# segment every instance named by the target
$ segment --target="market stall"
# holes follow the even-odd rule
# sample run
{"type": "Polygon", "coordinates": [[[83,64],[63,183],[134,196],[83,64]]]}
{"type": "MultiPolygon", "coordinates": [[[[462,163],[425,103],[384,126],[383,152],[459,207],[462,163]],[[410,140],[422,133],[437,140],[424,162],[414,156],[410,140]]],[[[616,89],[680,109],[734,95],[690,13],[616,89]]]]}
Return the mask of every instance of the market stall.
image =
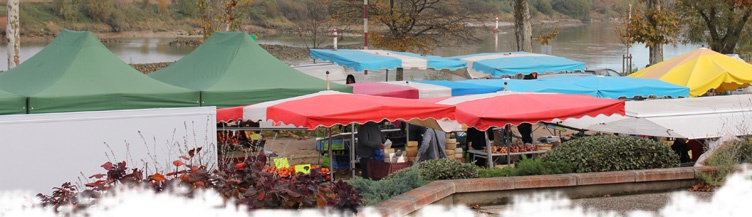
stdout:
{"type": "Polygon", "coordinates": [[[627,101],[625,107],[625,115],[608,117],[600,116],[555,121],[559,124],[583,129],[606,132],[639,135],[693,139],[718,138],[725,134],[736,136],[752,135],[752,128],[748,127],[752,120],[752,95],[747,94],[741,95],[718,96],[677,99],[668,99],[641,101],[627,101]]]}
{"type": "Polygon", "coordinates": [[[533,72],[543,73],[548,72],[558,73],[562,71],[567,71],[571,72],[576,70],[585,71],[585,63],[561,57],[542,54],[523,52],[500,52],[498,53],[482,53],[458,56],[448,57],[448,58],[462,61],[467,63],[468,73],[472,76],[469,78],[495,77],[499,77],[504,75],[511,76],[519,74],[529,74],[533,72]]]}
{"type": "Polygon", "coordinates": [[[398,68],[405,69],[418,69],[422,70],[431,69],[439,70],[454,74],[459,76],[466,77],[465,66],[465,62],[450,59],[438,56],[424,55],[406,52],[401,52],[385,50],[366,50],[344,49],[331,50],[329,49],[310,49],[310,56],[315,60],[320,60],[329,61],[345,67],[351,68],[359,72],[367,70],[393,70],[398,68]]]}
{"type": "MultiPolygon", "coordinates": [[[[548,93],[532,93],[498,92],[497,93],[472,95],[453,97],[438,101],[435,103],[446,105],[454,105],[456,109],[455,120],[459,123],[484,131],[493,127],[505,127],[509,125],[518,125],[522,123],[536,123],[540,121],[550,121],[557,118],[561,119],[576,118],[587,116],[624,114],[624,101],[598,98],[592,96],[548,93]]],[[[493,158],[492,145],[486,145],[485,158],[493,158]]],[[[489,160],[488,166],[493,167],[493,161],[489,160]]],[[[513,151],[510,150],[506,152],[509,157],[513,151]]],[[[524,152],[520,154],[535,154],[524,152]]]]}
{"type": "Polygon", "coordinates": [[[220,108],[232,107],[286,98],[308,94],[330,89],[342,92],[351,92],[352,88],[350,86],[327,82],[308,75],[296,70],[270,54],[245,32],[215,32],[204,43],[189,54],[179,60],[160,70],[149,74],[148,76],[163,82],[201,92],[200,106],[216,106],[220,108]]]}
{"type": "Polygon", "coordinates": [[[663,61],[629,75],[631,77],[661,80],[670,83],[690,88],[690,95],[693,97],[704,95],[708,90],[715,89],[720,92],[749,86],[752,82],[752,65],[746,62],[711,50],[706,48],[699,48],[697,50],[672,58],[663,61]]]}
{"type": "MultiPolygon", "coordinates": [[[[454,119],[454,106],[437,104],[423,101],[397,98],[344,93],[333,91],[323,91],[318,93],[233,108],[220,109],[217,111],[218,121],[239,120],[259,121],[266,120],[281,124],[287,124],[311,130],[321,126],[329,129],[336,125],[345,125],[353,123],[363,124],[370,121],[377,122],[384,120],[390,121],[420,119],[454,119]]],[[[350,165],[354,164],[354,149],[350,149],[351,158],[350,165]]],[[[333,150],[328,148],[330,162],[333,162],[333,150]]],[[[354,141],[354,134],[351,134],[351,141],[354,141]]],[[[331,138],[328,144],[333,144],[331,138]]],[[[327,133],[330,138],[332,133],[327,133]]]]}
{"type": "Polygon", "coordinates": [[[394,97],[410,99],[419,99],[419,90],[408,86],[398,85],[381,82],[362,82],[359,83],[348,84],[353,87],[353,93],[358,94],[381,96],[394,97]]]}
{"type": "Polygon", "coordinates": [[[199,105],[199,92],[164,83],[146,76],[121,60],[104,46],[91,32],[63,30],[53,41],[33,56],[16,67],[4,72],[0,73],[0,90],[25,97],[26,108],[26,114],[86,111],[179,107],[191,107],[199,105]]]}
{"type": "Polygon", "coordinates": [[[659,98],[668,97],[674,98],[685,97],[689,97],[689,88],[655,79],[624,77],[600,76],[590,75],[592,76],[557,76],[537,79],[537,81],[547,86],[563,86],[566,84],[570,84],[593,90],[595,90],[596,97],[617,99],[618,98],[632,98],[635,96],[647,97],[652,95],[659,98]]]}

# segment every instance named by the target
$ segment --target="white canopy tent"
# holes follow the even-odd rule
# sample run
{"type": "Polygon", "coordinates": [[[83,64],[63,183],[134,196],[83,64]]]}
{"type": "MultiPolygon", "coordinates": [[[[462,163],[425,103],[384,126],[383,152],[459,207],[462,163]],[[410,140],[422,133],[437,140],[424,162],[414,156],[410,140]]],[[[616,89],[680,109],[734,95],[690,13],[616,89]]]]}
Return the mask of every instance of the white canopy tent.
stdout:
{"type": "Polygon", "coordinates": [[[752,95],[732,95],[728,96],[721,96],[640,101],[628,101],[625,106],[626,116],[607,116],[586,117],[578,119],[555,120],[554,123],[574,128],[606,132],[693,139],[708,138],[716,138],[726,134],[737,136],[752,135],[752,95]]]}

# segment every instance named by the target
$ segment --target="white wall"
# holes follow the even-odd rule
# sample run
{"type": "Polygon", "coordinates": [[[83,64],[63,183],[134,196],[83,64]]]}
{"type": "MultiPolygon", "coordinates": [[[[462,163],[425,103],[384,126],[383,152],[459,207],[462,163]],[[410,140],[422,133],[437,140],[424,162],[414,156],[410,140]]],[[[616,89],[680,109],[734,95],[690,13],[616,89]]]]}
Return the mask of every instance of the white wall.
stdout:
{"type": "Polygon", "coordinates": [[[23,190],[50,195],[53,187],[58,187],[63,183],[85,184],[88,177],[94,174],[107,172],[99,166],[108,161],[117,162],[126,161],[129,168],[149,169],[143,176],[153,174],[155,170],[174,171],[171,163],[182,155],[187,155],[187,151],[196,147],[203,147],[201,160],[216,166],[216,107],[192,107],[190,108],[174,108],[62,113],[0,116],[0,191],[11,190],[23,190]]]}

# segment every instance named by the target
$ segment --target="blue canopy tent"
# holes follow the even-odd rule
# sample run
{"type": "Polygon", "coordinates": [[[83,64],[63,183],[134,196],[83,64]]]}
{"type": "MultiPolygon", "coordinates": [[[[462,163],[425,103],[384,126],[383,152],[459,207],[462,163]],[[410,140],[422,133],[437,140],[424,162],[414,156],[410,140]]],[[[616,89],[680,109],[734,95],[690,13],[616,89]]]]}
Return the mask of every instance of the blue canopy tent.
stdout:
{"type": "Polygon", "coordinates": [[[669,96],[673,98],[684,97],[689,97],[689,88],[673,84],[656,79],[646,79],[627,77],[591,76],[554,76],[556,77],[542,78],[537,80],[548,86],[556,86],[568,84],[573,84],[582,87],[592,89],[597,91],[597,97],[606,98],[614,98],[625,97],[630,98],[637,96],[647,97],[653,95],[660,97],[669,96]]]}
{"type": "Polygon", "coordinates": [[[545,92],[571,94],[582,94],[586,95],[597,96],[597,90],[580,86],[570,83],[562,83],[553,85],[537,80],[501,79],[470,79],[457,82],[461,83],[474,84],[479,85],[499,87],[504,91],[504,83],[507,82],[507,90],[518,92],[545,92]]]}
{"type": "Polygon", "coordinates": [[[496,86],[490,86],[479,84],[465,83],[452,81],[442,80],[422,80],[418,81],[411,81],[414,82],[428,84],[437,85],[446,87],[451,88],[451,96],[459,96],[471,94],[476,94],[491,93],[503,90],[503,85],[502,87],[496,86]]]}
{"type": "Polygon", "coordinates": [[[502,53],[483,53],[449,57],[450,59],[459,60],[467,63],[468,72],[471,77],[475,78],[491,76],[492,77],[499,77],[503,75],[507,75],[511,76],[519,74],[529,74],[533,72],[543,73],[548,72],[553,72],[557,73],[563,71],[567,71],[571,72],[577,70],[585,71],[585,63],[561,57],[542,54],[523,52],[504,52],[502,53]]]}
{"type": "Polygon", "coordinates": [[[431,56],[405,52],[400,52],[384,50],[365,50],[343,49],[334,50],[326,49],[310,49],[310,57],[316,60],[328,61],[345,67],[354,69],[355,71],[376,70],[386,69],[387,71],[399,68],[406,69],[417,69],[422,70],[431,69],[443,71],[464,77],[469,77],[465,69],[466,65],[465,62],[450,59],[438,56],[431,56]]]}
{"type": "Polygon", "coordinates": [[[467,67],[464,62],[450,59],[438,56],[427,56],[406,52],[401,52],[382,50],[365,50],[343,49],[334,50],[326,49],[310,49],[310,56],[314,59],[318,59],[335,63],[358,71],[402,68],[407,69],[424,69],[449,70],[453,71],[467,67]]]}

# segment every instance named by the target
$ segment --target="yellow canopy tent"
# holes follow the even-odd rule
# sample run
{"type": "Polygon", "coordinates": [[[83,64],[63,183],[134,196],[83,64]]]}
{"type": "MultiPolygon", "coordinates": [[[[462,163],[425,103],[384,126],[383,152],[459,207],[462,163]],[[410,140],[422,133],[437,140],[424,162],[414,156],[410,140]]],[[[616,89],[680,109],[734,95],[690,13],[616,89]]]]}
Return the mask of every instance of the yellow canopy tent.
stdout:
{"type": "Polygon", "coordinates": [[[710,89],[714,88],[718,91],[735,90],[735,89],[749,86],[752,82],[752,64],[745,62],[705,48],[700,48],[696,50],[661,62],[632,74],[628,76],[634,77],[659,79],[663,81],[690,88],[690,97],[700,96],[704,94],[710,89]]]}

